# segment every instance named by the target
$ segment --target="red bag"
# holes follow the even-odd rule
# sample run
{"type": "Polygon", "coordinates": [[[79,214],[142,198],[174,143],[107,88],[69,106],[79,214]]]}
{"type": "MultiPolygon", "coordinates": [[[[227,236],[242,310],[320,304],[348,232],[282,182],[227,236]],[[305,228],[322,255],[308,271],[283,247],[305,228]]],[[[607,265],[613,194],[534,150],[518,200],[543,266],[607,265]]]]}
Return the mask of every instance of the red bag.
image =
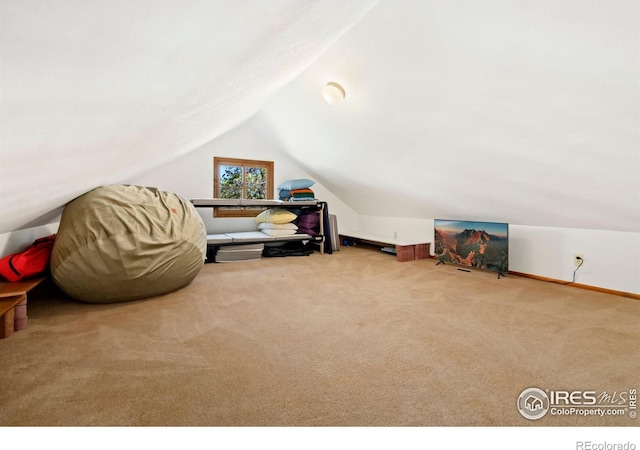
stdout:
{"type": "Polygon", "coordinates": [[[52,249],[56,234],[38,239],[29,247],[25,251],[8,255],[0,259],[0,275],[9,281],[14,282],[40,274],[44,272],[48,269],[52,249]]]}

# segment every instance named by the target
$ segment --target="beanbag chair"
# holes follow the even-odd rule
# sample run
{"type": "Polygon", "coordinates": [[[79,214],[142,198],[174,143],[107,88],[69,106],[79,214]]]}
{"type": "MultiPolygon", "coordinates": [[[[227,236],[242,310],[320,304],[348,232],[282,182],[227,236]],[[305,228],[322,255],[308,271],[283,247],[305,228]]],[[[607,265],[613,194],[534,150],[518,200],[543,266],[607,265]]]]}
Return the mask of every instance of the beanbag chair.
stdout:
{"type": "Polygon", "coordinates": [[[202,268],[206,254],[207,238],[204,223],[192,204],[175,194],[164,192],[154,188],[126,185],[113,185],[97,188],[75,199],[64,207],[59,228],[51,255],[50,268],[53,280],[70,298],[91,303],[111,303],[139,299],[163,294],[180,288],[190,283],[202,268]]]}

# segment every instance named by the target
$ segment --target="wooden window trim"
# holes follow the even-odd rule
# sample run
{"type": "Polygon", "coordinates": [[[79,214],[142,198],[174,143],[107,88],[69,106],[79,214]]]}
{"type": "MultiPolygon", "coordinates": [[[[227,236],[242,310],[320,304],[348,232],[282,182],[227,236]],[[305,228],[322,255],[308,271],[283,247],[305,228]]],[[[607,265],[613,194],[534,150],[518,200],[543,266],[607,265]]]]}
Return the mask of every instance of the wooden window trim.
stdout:
{"type": "MultiPolygon", "coordinates": [[[[221,157],[214,157],[214,198],[218,198],[220,194],[219,166],[224,165],[230,165],[246,167],[265,167],[267,170],[267,191],[266,195],[267,199],[274,199],[274,161],[268,161],[244,159],[221,157]]],[[[230,209],[222,207],[215,207],[213,210],[213,217],[218,218],[255,217],[266,208],[248,208],[230,209]]],[[[245,187],[243,181],[243,199],[245,196],[245,187]]]]}

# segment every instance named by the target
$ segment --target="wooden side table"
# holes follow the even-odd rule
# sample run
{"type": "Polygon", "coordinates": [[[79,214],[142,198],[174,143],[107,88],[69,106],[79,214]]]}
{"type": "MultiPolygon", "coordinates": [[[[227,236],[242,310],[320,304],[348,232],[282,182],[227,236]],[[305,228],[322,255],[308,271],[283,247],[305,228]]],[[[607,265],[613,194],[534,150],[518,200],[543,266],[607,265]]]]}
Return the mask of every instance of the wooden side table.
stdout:
{"type": "Polygon", "coordinates": [[[0,282],[0,339],[10,337],[14,331],[19,331],[26,328],[28,324],[27,309],[27,293],[44,281],[46,277],[39,277],[16,282],[0,282]]]}

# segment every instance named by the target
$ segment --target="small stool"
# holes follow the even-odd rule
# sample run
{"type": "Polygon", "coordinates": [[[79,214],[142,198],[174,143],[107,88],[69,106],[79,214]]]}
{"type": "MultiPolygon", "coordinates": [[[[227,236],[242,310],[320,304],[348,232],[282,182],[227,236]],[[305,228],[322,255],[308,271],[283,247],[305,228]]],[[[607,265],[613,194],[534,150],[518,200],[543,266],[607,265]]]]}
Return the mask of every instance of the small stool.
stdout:
{"type": "Polygon", "coordinates": [[[2,298],[0,300],[0,340],[11,336],[15,329],[15,307],[21,303],[25,303],[25,318],[26,316],[26,294],[22,294],[17,296],[2,298]]]}
{"type": "Polygon", "coordinates": [[[28,324],[27,307],[27,300],[25,294],[25,299],[20,303],[14,307],[14,327],[15,331],[19,331],[27,328],[28,324]]]}

